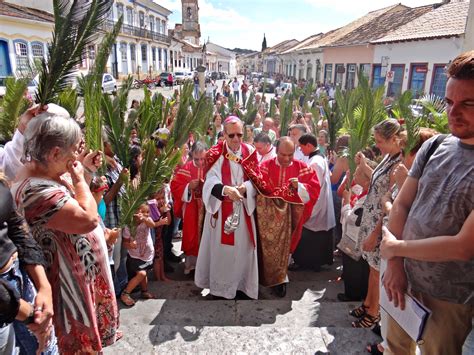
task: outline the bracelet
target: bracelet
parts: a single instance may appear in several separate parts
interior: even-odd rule
[[[34,323],[34,310],[32,307],[32,310],[31,310],[29,315],[28,316],[25,320],[21,321],[23,324],[28,325]]]

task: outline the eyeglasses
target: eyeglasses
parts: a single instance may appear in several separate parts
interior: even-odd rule
[[[241,133],[233,133],[231,134],[227,134],[229,138],[233,139],[236,135],[238,138],[242,138],[243,136],[243,134]]]

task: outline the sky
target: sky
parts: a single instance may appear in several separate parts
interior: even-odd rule
[[[315,0],[199,0],[199,17],[201,28],[201,42],[208,39],[212,42],[231,49],[235,47],[260,51],[264,33],[266,36],[268,48],[285,40],[292,39],[302,40],[314,34],[331,30],[342,26],[372,11],[401,2],[405,5],[413,7],[439,2],[442,0]],[[159,4],[174,12],[169,16],[169,29],[174,28],[174,23],[181,23],[181,0],[153,0]]]

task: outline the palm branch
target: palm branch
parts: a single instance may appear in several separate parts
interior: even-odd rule
[[[83,77],[79,80],[82,91],[84,95],[85,134],[86,145],[93,150],[103,150],[102,133],[102,128],[103,122],[100,109],[102,96],[108,94],[102,93],[102,78],[112,47],[121,28],[122,22],[122,16],[118,21],[111,32],[106,33],[100,44],[95,62],[90,75]]]
[[[89,5],[80,0],[75,0],[71,2],[67,0],[53,0],[54,18],[54,31],[52,35],[52,40],[48,45],[48,54],[47,58],[42,60],[39,78],[38,90],[36,94],[36,100],[42,105],[53,101],[56,96],[71,83],[76,71],[76,66],[80,64],[82,59],[82,54],[89,44],[91,44],[96,37],[97,31],[101,26],[112,6],[113,2],[108,0],[92,0]]]
[[[288,91],[280,100],[280,136],[286,136],[288,132],[288,126],[291,120],[291,118],[293,110],[293,101],[292,96]]]
[[[7,141],[11,140],[18,122],[18,117],[28,108],[29,102],[24,96],[25,90],[27,89],[28,79],[26,78],[15,79],[14,77],[8,77],[6,80],[6,90],[5,95],[2,101],[2,108],[0,114],[0,134],[3,140]]]
[[[353,95],[359,100],[357,106],[352,110],[346,111],[342,111],[345,116],[345,120],[344,125],[350,137],[347,153],[351,175],[351,180],[356,168],[355,159],[356,154],[367,147],[371,134],[372,127],[379,122],[387,118],[387,115],[382,100],[383,100],[384,86],[381,86],[374,90],[370,88],[368,80],[361,71],[358,74],[359,83],[358,87],[347,94],[351,96],[345,101],[346,107],[341,110],[348,109],[354,100]]]
[[[413,94],[409,89],[401,94],[398,98],[392,105],[392,112],[395,118],[400,121],[404,121],[406,132],[407,138],[406,143],[404,149],[405,154],[407,154],[418,144],[419,138],[419,130],[421,126],[423,121],[422,117],[416,117],[414,116],[410,106],[412,103],[413,98]]]
[[[430,128],[434,128],[437,132],[446,134],[449,133],[448,120],[446,109],[446,105],[443,99],[433,94],[423,96],[419,101],[424,108],[423,117],[423,124]]]
[[[66,109],[71,117],[75,118],[78,109],[80,104],[80,101],[77,94],[77,91],[71,87],[68,87],[59,93],[56,98],[55,101],[58,105]]]
[[[133,79],[130,75],[127,79],[123,80],[120,88],[118,89],[117,94],[113,99],[106,95],[102,95],[100,104],[102,117],[104,125],[108,128],[108,137],[113,148],[114,153],[118,156],[122,163],[127,164],[130,160],[130,153],[128,145],[132,128],[134,123],[131,119],[125,120],[125,114],[127,111],[128,96],[132,86]]]
[[[276,103],[274,98],[273,97],[270,101],[269,117],[273,118],[275,117],[276,109]]]

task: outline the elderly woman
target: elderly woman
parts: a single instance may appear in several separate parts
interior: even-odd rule
[[[46,273],[52,288],[54,316],[53,321],[58,341],[58,346],[61,353],[94,353],[102,351],[102,347],[113,344],[117,339],[118,313],[106,252],[105,238],[99,224],[97,206],[84,177],[84,167],[78,160],[81,144],[81,132],[79,126],[60,108],[56,106],[56,112],[44,112],[31,121],[26,130],[23,155],[24,167],[12,189],[19,208],[23,213],[33,235],[41,247],[46,259]],[[93,166],[89,154],[84,161],[90,170]]]

